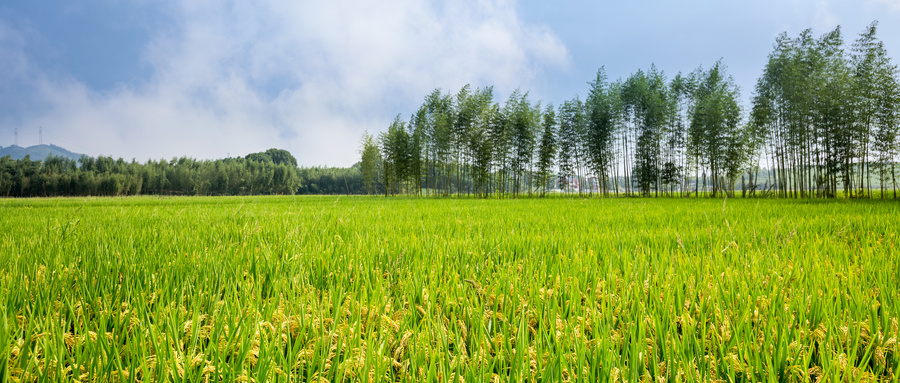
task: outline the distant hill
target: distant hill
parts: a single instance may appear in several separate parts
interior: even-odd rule
[[[37,145],[24,148],[20,146],[14,145],[7,147],[0,147],[0,158],[4,157],[8,155],[15,160],[23,159],[28,154],[32,160],[43,160],[51,155],[78,160],[83,154],[72,152],[61,147],[52,144],[50,145]]]

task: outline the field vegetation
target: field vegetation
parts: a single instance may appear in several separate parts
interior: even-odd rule
[[[287,196],[0,200],[0,381],[214,381],[453,381],[728,382],[898,381],[900,276],[897,230],[900,204],[879,200],[635,199],[456,199]]]

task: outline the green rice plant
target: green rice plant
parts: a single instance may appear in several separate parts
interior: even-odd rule
[[[622,199],[453,199],[289,196],[261,197],[0,200],[0,381],[45,381],[451,381],[730,382],[899,381],[900,353],[897,343],[900,275],[897,228],[900,207],[894,202],[843,200],[834,201]]]

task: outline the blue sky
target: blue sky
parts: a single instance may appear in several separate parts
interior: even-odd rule
[[[349,166],[357,161],[358,140],[364,131],[382,132],[397,113],[408,117],[432,88],[456,91],[464,85],[494,86],[497,100],[504,100],[516,87],[529,92],[532,99],[555,103],[587,94],[587,84],[603,65],[612,80],[655,65],[670,77],[723,59],[747,101],[777,34],[784,32],[794,36],[808,27],[818,36],[840,25],[848,46],[871,21],[879,20],[878,35],[895,61],[900,48],[900,0],[670,1],[584,1],[490,0],[435,2],[415,0],[383,1],[332,1],[110,0],[60,1],[7,0],[0,4],[0,146],[12,145],[16,128],[21,146],[38,144],[38,130],[43,127],[43,140],[81,153],[148,160],[184,156],[207,159],[241,155],[274,147],[290,150],[303,165]]]

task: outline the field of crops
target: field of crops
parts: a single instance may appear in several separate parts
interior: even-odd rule
[[[900,298],[900,204],[892,201],[679,200],[673,199],[576,199],[473,200],[368,197],[295,197],[68,199],[0,200],[0,381],[273,381],[562,381],[677,382],[710,381],[898,381]]]

